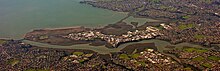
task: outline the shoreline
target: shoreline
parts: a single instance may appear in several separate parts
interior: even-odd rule
[[[31,30],[60,30],[67,29],[80,28],[85,26],[72,26],[70,27],[64,27],[52,28],[45,28],[33,29]]]
[[[0,40],[13,40],[13,38],[0,38]]]
[[[73,27],[68,27],[54,28],[47,28],[37,29],[33,29],[32,31],[25,34],[24,34],[23,38],[20,39],[24,39],[27,37],[24,37],[28,35],[26,34],[32,33],[36,33],[33,31],[41,31],[49,33],[48,32],[50,33],[51,31],[56,32],[58,31],[59,32],[59,31],[72,30],[74,31],[76,29],[80,29],[80,30],[84,29],[95,30],[100,29],[104,29],[102,28],[107,26],[103,26],[98,28],[93,28],[82,26],[71,26]],[[156,38],[151,38],[154,39],[159,40],[166,41],[173,45],[184,43],[189,43],[197,45],[200,45],[206,48],[213,48],[213,46],[209,46],[201,44],[202,43],[188,42],[184,42],[172,43],[170,42],[172,41],[168,40],[159,39],[155,37]],[[131,41],[129,42],[125,42],[125,45],[127,43],[137,42],[141,42],[139,41]],[[152,40],[150,39],[142,39],[145,40]],[[218,44],[210,44],[213,45],[220,45]],[[42,33],[40,32],[36,32],[40,34]],[[122,43],[118,45],[124,44],[124,43]],[[60,33],[55,33],[55,34],[59,34]],[[77,45],[79,44],[75,44],[73,45]],[[10,39],[9,37],[8,39]]]

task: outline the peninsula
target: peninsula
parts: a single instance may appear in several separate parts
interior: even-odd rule
[[[126,12],[127,16],[115,23],[109,24],[105,26],[92,28],[82,26],[78,27],[74,27],[50,29],[40,29],[34,30],[25,34],[23,39],[19,40],[8,40],[0,39],[0,70],[3,71],[9,70],[14,71],[14,70],[29,71],[70,71],[74,70],[79,71],[156,71],[220,71],[220,0],[87,0],[79,3],[89,5],[95,7],[120,12]],[[148,19],[153,19],[158,21],[150,22],[148,21],[141,25],[138,21],[127,22],[125,21],[130,17]]]

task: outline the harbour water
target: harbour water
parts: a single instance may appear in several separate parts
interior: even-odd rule
[[[145,40],[138,42],[134,42],[126,43],[121,45],[117,48],[108,48],[104,46],[91,46],[88,44],[83,44],[68,46],[52,45],[44,43],[35,42],[33,41],[23,40],[23,42],[29,44],[40,47],[50,48],[65,49],[80,49],[91,50],[99,53],[100,54],[108,54],[114,52],[119,52],[127,46],[130,45],[140,43],[154,43],[157,48],[159,52],[163,53],[164,50],[172,50],[168,48],[164,48],[167,46],[174,46],[178,48],[182,48],[183,46],[187,46],[199,48],[204,48],[203,46],[189,43],[182,43],[174,45],[169,43],[169,42],[161,40],[152,39],[150,40]]]
[[[79,3],[80,0],[0,0],[0,38],[10,38],[17,39],[22,38],[22,35],[32,30],[32,29],[47,28],[58,28],[63,27],[78,26],[97,27],[118,22],[118,21],[126,16],[126,13],[123,13],[115,12],[103,9],[95,8],[91,6]]]

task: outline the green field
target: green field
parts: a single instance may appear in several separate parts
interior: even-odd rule
[[[0,45],[6,42],[5,40],[1,40],[0,38]]]
[[[191,59],[194,61],[201,61],[205,59],[204,57],[198,56],[198,57]]]
[[[119,55],[120,60],[121,59],[126,59],[124,60],[130,59],[128,55],[126,54],[123,54]]]
[[[20,61],[16,59],[11,59],[6,62],[11,65],[12,66],[13,66],[19,63]]]
[[[28,70],[23,70],[26,71],[51,71],[48,69],[26,69]]]
[[[192,28],[196,26],[193,24],[182,24],[177,27],[181,30]]]
[[[199,39],[205,38],[205,36],[203,35],[194,35],[194,38]]]
[[[216,61],[220,60],[220,57],[214,56],[209,56],[208,59]]]
[[[209,51],[206,49],[202,49],[196,48],[190,47],[192,48],[183,48],[183,51],[188,52],[194,52],[203,53]]]
[[[81,52],[75,52],[72,54],[79,56],[83,55],[85,53]]]
[[[208,68],[212,68],[212,64],[208,63],[203,63],[202,66]]]

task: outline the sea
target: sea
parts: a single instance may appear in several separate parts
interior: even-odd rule
[[[18,39],[22,38],[25,33],[29,32],[34,29],[49,28],[57,28],[66,27],[79,26],[94,27],[98,27],[106,25],[115,23],[119,21],[127,15],[126,13],[116,12],[104,9],[96,8],[89,5],[83,4],[79,4],[80,0],[0,0],[0,38],[7,38]]]

